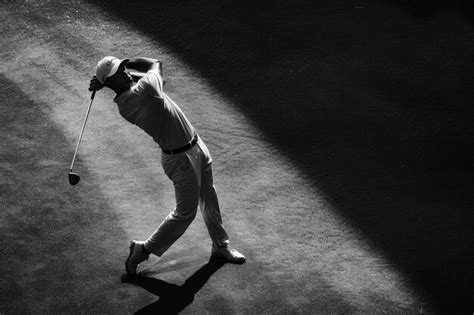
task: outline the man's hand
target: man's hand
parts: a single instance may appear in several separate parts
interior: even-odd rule
[[[94,75],[90,82],[89,91],[97,91],[103,88],[105,85],[100,82],[95,75]]]

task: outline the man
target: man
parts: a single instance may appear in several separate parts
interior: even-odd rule
[[[175,189],[176,207],[163,221],[153,234],[145,241],[131,241],[129,255],[125,263],[126,272],[130,275],[136,275],[137,266],[149,257],[150,253],[160,256],[182,235],[193,220],[199,205],[212,242],[212,257],[235,263],[245,263],[245,257],[237,251],[229,246],[229,238],[223,226],[216,192],[213,184],[212,159],[206,146],[182,111],[168,96],[163,90],[164,83],[161,63],[156,60],[147,58],[124,59],[108,56],[99,61],[95,75],[91,80],[89,90],[99,90],[106,85],[117,94],[113,101],[118,105],[119,113],[128,121],[138,126],[151,136],[162,150],[162,166],[167,176],[172,180]],[[132,74],[128,69],[137,71]]]

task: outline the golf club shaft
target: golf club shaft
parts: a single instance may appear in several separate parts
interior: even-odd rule
[[[91,100],[82,126],[79,138],[77,143],[72,161],[70,168],[70,171],[72,171],[75,160],[78,150],[82,138],[86,123],[88,118],[96,91],[94,90],[91,95]]]

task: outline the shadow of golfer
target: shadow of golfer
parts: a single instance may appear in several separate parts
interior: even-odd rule
[[[148,291],[160,297],[158,301],[151,304],[137,311],[135,314],[177,314],[193,302],[195,294],[199,291],[213,274],[225,264],[225,261],[211,258],[207,264],[202,267],[186,280],[184,284],[180,286],[161,280],[153,278],[141,276],[132,276],[124,275],[121,282],[134,284],[142,287]]]

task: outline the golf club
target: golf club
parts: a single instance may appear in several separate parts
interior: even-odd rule
[[[85,127],[91,108],[96,91],[94,90],[91,95],[91,99],[82,127],[78,141],[75,150],[68,176],[70,185],[75,185],[79,183],[80,179],[80,176],[76,173],[72,173],[74,163],[83,134]]]

